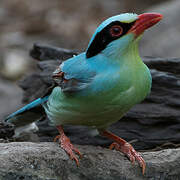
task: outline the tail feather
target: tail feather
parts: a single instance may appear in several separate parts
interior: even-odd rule
[[[5,120],[5,122],[7,122],[15,124],[17,126],[23,126],[31,123],[41,118],[45,113],[43,108],[42,105],[44,103],[47,101],[49,96],[45,96],[44,98],[39,98],[23,107],[15,112],[9,115]]]

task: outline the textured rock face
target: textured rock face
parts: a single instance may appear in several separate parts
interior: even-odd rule
[[[146,161],[147,165],[146,171],[144,177],[142,174],[140,168],[136,163],[134,166],[119,152],[113,151],[99,147],[87,146],[77,146],[82,153],[83,157],[80,161],[80,165],[78,168],[73,161],[71,161],[64,151],[60,149],[58,145],[54,143],[10,143],[6,144],[4,143],[0,143],[0,180],[18,180],[22,179],[27,180],[92,180],[153,180],[151,179],[160,180],[178,180],[180,176],[180,166],[180,149],[169,149],[161,151],[153,152],[149,152],[143,153],[143,156]]]

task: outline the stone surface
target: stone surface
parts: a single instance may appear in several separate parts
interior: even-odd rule
[[[91,146],[77,146],[82,153],[83,157],[80,161],[80,165],[78,168],[73,161],[71,161],[67,155],[57,144],[53,143],[22,143],[0,143],[0,180],[18,180],[22,179],[27,180],[92,180],[163,180],[178,180],[180,176],[180,168],[178,168],[180,165],[180,149],[170,149],[154,152],[147,152],[141,153],[147,163],[147,167],[144,176],[142,175],[141,170],[137,163],[133,166],[120,152],[112,151],[104,148]]]
[[[12,137],[14,134],[14,126],[11,124],[4,123],[0,122],[0,139],[4,140],[8,140],[7,139]]]

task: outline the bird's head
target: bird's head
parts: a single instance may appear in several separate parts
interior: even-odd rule
[[[89,43],[88,47],[86,51],[86,57],[89,58],[97,55],[101,53],[105,55],[106,56],[116,55],[120,55],[125,52],[129,45],[137,44],[137,43],[140,38],[142,33],[147,29],[154,25],[161,20],[163,16],[161,14],[157,13],[146,13],[139,15],[132,13],[125,13],[123,14],[117,15],[110,18],[106,20],[99,25]]]

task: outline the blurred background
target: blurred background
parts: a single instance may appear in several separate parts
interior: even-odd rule
[[[21,78],[25,74],[29,73],[34,70],[36,62],[29,57],[29,51],[34,43],[37,42],[45,44],[54,45],[64,48],[77,49],[75,50],[83,51],[87,46],[88,42],[96,28],[102,21],[111,16],[126,12],[142,13],[143,12],[158,12],[164,15],[164,20],[147,32],[145,34],[141,43],[140,51],[142,56],[171,57],[180,57],[180,25],[179,21],[180,15],[180,0],[98,0],[75,0],[71,1],[53,0],[0,0],[0,99],[0,118],[17,109],[21,104],[21,90],[15,85],[15,81]]]

